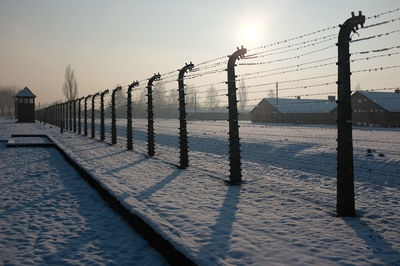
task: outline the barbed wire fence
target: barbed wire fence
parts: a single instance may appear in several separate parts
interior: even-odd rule
[[[117,100],[113,108],[112,92],[104,93],[104,124],[102,119],[100,97],[85,97],[75,103],[75,113],[70,102],[36,111],[38,120],[60,126],[60,130],[72,131],[116,145],[127,146],[128,127],[132,127],[132,144],[130,149],[150,156],[154,156],[182,168],[191,167],[201,169],[214,177],[224,179],[229,172],[230,183],[241,183],[242,174],[246,180],[251,180],[251,165],[255,163],[273,167],[299,170],[332,177],[319,182],[319,186],[325,186],[324,182],[334,182],[333,172],[340,176],[336,169],[339,160],[336,139],[341,139],[333,129],[339,128],[340,98],[340,64],[347,64],[352,67],[347,72],[351,76],[352,97],[357,100],[356,93],[379,92],[394,93],[399,87],[397,78],[400,68],[398,62],[400,51],[398,36],[400,32],[400,8],[367,17],[353,15],[350,20],[362,19],[362,22],[353,23],[350,28],[354,32],[346,42],[350,47],[347,60],[338,59],[338,35],[343,26],[332,26],[277,42],[242,51],[236,63],[234,78],[227,78],[228,62],[233,55],[216,57],[196,64],[185,74],[183,79],[178,78],[179,68],[163,73],[152,85],[151,92],[154,132],[154,153],[149,152],[149,93],[148,84],[150,77],[139,81],[131,91],[132,115],[131,120],[127,110],[129,84],[121,86],[115,96]],[[375,169],[367,168],[368,161],[374,156],[399,156],[400,143],[392,139],[378,140],[367,131],[357,127],[351,137],[351,159],[356,179],[367,179],[374,175],[394,179],[397,175],[383,162],[378,162],[379,167]],[[185,122],[187,126],[189,158],[186,166],[182,167],[182,130],[178,84],[179,80],[184,80]],[[382,120],[383,114],[374,114],[375,120],[367,122],[360,110],[346,111],[352,117],[350,125],[388,126]],[[339,215],[353,216],[354,207],[347,211],[344,203],[337,211]],[[385,103],[393,102],[392,95],[383,94],[373,100]],[[318,151],[324,154],[325,162],[321,165],[319,153],[310,153],[309,149],[317,146]],[[75,119],[80,106],[82,118],[77,130]],[[237,122],[240,135],[232,133],[231,124]],[[234,94],[227,89],[231,83],[238,90]],[[94,115],[94,124],[91,124],[90,114]],[[237,97],[237,107],[231,106]],[[86,101],[88,106],[86,116],[84,106]],[[323,130],[314,124],[324,124]],[[89,125],[85,134],[85,120]],[[232,146],[237,146],[233,157]],[[91,128],[100,135],[91,133]],[[292,124],[303,124],[294,128]],[[238,111],[240,116],[231,115]],[[101,132],[104,128],[104,140]],[[342,120],[346,127],[347,120]]]

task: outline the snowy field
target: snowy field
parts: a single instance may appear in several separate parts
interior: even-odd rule
[[[244,183],[240,186],[228,186],[221,179],[228,179],[228,162],[227,121],[188,122],[190,167],[184,170],[177,169],[174,164],[178,164],[177,135],[178,122],[170,120],[157,120],[155,125],[156,139],[156,157],[146,159],[146,120],[133,120],[134,130],[134,151],[125,151],[124,146],[124,120],[118,121],[118,144],[114,146],[69,132],[60,135],[58,128],[37,124],[15,124],[3,119],[0,124],[0,139],[6,139],[12,134],[46,134],[79,164],[90,172],[126,206],[139,215],[177,248],[200,265],[259,265],[282,264],[298,265],[309,264],[357,264],[400,265],[400,129],[394,129],[354,127],[354,144],[356,204],[358,218],[335,218],[336,191],[336,126],[315,126],[255,124],[242,121],[240,129]]]
[[[0,142],[0,265],[125,265],[167,265],[165,259],[153,249],[118,215],[103,200],[64,159],[54,148],[6,148],[6,142]],[[32,143],[39,140],[34,138],[24,139]]]

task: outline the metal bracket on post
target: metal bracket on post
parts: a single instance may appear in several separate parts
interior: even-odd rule
[[[132,122],[132,89],[135,87],[139,86],[139,82],[137,81],[136,81],[129,85],[127,92],[127,134],[126,138],[127,142],[126,144],[127,146],[127,150],[132,150],[133,146],[133,141]]]
[[[109,89],[107,89],[101,93],[100,96],[101,105],[100,116],[100,140],[103,141],[105,140],[105,130],[104,113],[104,97],[109,91]]]
[[[122,88],[119,86],[113,90],[112,93],[112,100],[111,117],[111,142],[112,144],[116,144],[117,143],[116,132],[116,117],[115,100],[115,96],[116,92],[120,91]]]
[[[95,97],[99,95],[99,91],[98,93],[95,93],[92,97],[92,102],[91,119],[91,138],[94,139],[95,137]]]
[[[78,133],[80,136],[81,132],[81,101],[85,98],[83,97],[79,99],[78,100]]]
[[[230,157],[229,155],[230,163],[230,184],[240,184],[242,180],[241,165],[240,147],[239,128],[238,120],[237,97],[236,92],[237,90],[236,85],[235,64],[237,59],[243,58],[244,54],[248,52],[242,45],[241,49],[237,48],[237,51],[232,54],[229,58],[227,66],[228,101],[229,105],[228,107],[229,111],[229,147]]]
[[[73,132],[76,133],[77,126],[76,123],[76,103],[77,99],[73,100]]]
[[[150,157],[154,156],[155,152],[154,137],[154,118],[153,103],[152,90],[153,82],[160,79],[162,75],[158,74],[154,74],[148,81],[147,89],[148,105],[147,113],[148,113],[147,137],[148,141],[148,156]]]
[[[192,70],[194,66],[191,61],[190,64],[186,64],[183,68],[179,70],[178,80],[179,106],[179,119],[180,125],[179,129],[180,151],[180,168],[183,169],[189,167],[188,150],[188,145],[187,128],[186,113],[186,109],[184,85],[184,75],[188,70]]]
[[[352,119],[351,100],[350,59],[349,44],[351,31],[356,32],[359,25],[363,26],[365,19],[360,10],[358,17],[353,14],[343,25],[340,25],[340,29],[337,46],[338,46],[338,80],[337,123],[337,128],[338,132],[337,139],[337,199],[336,211],[338,216],[348,216],[352,217],[356,215],[355,210],[354,181],[353,149],[352,138]]]
[[[87,122],[87,100],[91,97],[93,96],[91,95],[89,95],[85,97],[84,104],[84,135],[86,136],[88,135]]]

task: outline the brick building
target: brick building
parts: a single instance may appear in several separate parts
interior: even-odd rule
[[[313,124],[336,124],[336,120],[337,114],[336,110],[337,106],[334,96],[329,96],[328,100],[318,99],[288,99],[264,98],[250,113],[252,123],[253,122],[286,123]],[[353,125],[396,127],[400,127],[400,91],[396,89],[396,92],[379,92],[357,91],[351,96],[352,106],[353,112],[352,117]]]
[[[326,100],[320,99],[303,99],[299,98],[295,99],[280,98],[282,99],[270,98],[265,98],[258,104],[254,108],[250,113],[252,123],[253,122],[287,123],[314,124],[334,124],[336,120],[336,117],[333,111],[336,106],[335,98],[330,97]]]

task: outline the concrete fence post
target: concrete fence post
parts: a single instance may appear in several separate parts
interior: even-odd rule
[[[237,48],[237,51],[232,54],[229,58],[227,66],[228,101],[229,119],[229,143],[230,175],[230,179],[229,183],[234,184],[240,184],[242,180],[241,165],[240,144],[239,131],[238,116],[237,99],[236,90],[237,92],[236,83],[235,66],[236,60],[242,58],[247,51],[243,46],[241,49]]]
[[[179,72],[178,78],[179,108],[178,107],[179,113],[179,120],[180,124],[179,131],[180,156],[180,163],[179,167],[183,169],[189,167],[188,150],[188,139],[186,115],[186,109],[184,83],[184,75],[188,70],[192,70],[194,66],[192,63],[185,65]]]
[[[160,79],[161,78],[160,74],[154,74],[148,81],[147,88],[147,92],[148,104],[147,102],[148,107],[147,111],[148,119],[147,131],[148,147],[148,156],[150,157],[154,156],[155,152],[154,133],[154,118],[153,103],[152,90],[153,82]]]
[[[347,20],[343,25],[340,25],[340,29],[337,46],[338,46],[338,80],[337,123],[337,203],[336,207],[338,216],[355,216],[354,176],[353,155],[352,132],[352,120],[351,99],[350,60],[349,45],[351,32],[357,30],[359,25],[363,26],[365,19],[360,10],[358,17],[352,13],[352,17]]]
[[[132,119],[132,89],[135,87],[139,86],[139,82],[137,81],[135,82],[134,82],[128,86],[127,95],[127,130],[126,135],[127,133],[126,140],[127,150],[132,150],[133,146],[133,138]]]

